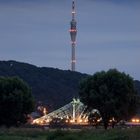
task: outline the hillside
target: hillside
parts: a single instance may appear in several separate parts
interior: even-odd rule
[[[22,63],[14,61],[0,61],[0,76],[17,76],[19,77],[28,83],[28,84],[32,89],[33,94],[37,102],[40,101],[47,105],[50,109],[55,109],[62,106],[71,101],[73,97],[77,97],[78,95],[78,84],[81,79],[87,76],[86,74],[82,74],[77,72],[72,72],[68,70],[61,70],[52,68],[40,67],[39,67],[25,63]]]
[[[87,76],[86,74],[82,74],[77,72],[72,72],[68,70],[61,70],[52,68],[40,67],[39,67],[25,63],[18,62],[14,61],[0,61],[0,76],[17,76],[27,82],[32,89],[33,94],[36,100],[36,102],[40,101],[44,103],[43,104],[47,105],[50,109],[55,109],[60,107],[71,101],[73,97],[78,97],[78,89],[79,81]],[[139,93],[140,95],[140,81],[135,81],[135,86]]]
[[[136,80],[135,81],[135,87],[139,94],[140,94],[140,81]]]

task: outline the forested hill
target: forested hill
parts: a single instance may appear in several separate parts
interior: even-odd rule
[[[82,74],[77,72],[72,72],[68,70],[61,70],[52,68],[40,67],[39,67],[25,63],[18,62],[14,61],[0,61],[0,76],[17,76],[19,77],[28,83],[28,85],[32,88],[32,92],[37,102],[40,101],[47,105],[49,108],[54,109],[55,109],[64,105],[68,103],[72,100],[73,97],[78,97],[78,91],[79,81],[87,76],[86,74]],[[139,93],[140,95],[140,81],[135,81],[135,86]]]
[[[135,81],[134,85],[135,83],[135,87],[138,93],[140,94],[140,81],[136,80]]]
[[[19,77],[28,83],[28,85],[32,88],[32,92],[36,100],[36,101],[40,101],[47,105],[51,108],[57,108],[62,106],[71,101],[73,97],[77,97],[78,95],[78,91],[79,81],[83,78],[87,76],[86,74],[82,74],[77,72],[72,72],[68,70],[61,70],[52,68],[40,67],[39,67],[25,63],[18,62],[14,61],[0,61],[0,76],[17,76]]]

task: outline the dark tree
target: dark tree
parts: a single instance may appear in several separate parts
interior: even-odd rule
[[[114,121],[126,120],[130,119],[136,112],[138,106],[137,101],[139,98],[134,88],[133,80],[130,76],[120,72],[115,69],[112,69],[106,72],[104,71],[95,73],[93,76],[89,76],[87,79],[83,80],[80,84],[80,90],[79,94],[83,103],[88,106],[89,110],[93,109],[98,109],[102,118],[104,125],[105,129],[107,129],[109,122],[110,119],[116,120]]]
[[[34,101],[31,92],[30,88],[24,82],[18,78],[17,77],[9,78],[0,77],[0,125],[6,125],[7,127],[14,126],[18,126],[18,125],[26,123],[28,118],[28,114],[32,112],[34,108]]]

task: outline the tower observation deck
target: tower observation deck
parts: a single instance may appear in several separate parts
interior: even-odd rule
[[[75,19],[75,13],[76,15],[75,8],[75,1],[73,0],[72,3],[72,19],[70,23],[71,27],[70,28],[71,44],[72,48],[72,50],[71,54],[72,52],[71,57],[71,70],[74,71],[75,71],[76,58],[75,53],[76,42],[77,28],[76,27],[77,23]]]

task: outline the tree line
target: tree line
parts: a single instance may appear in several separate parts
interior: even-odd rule
[[[93,109],[97,109],[100,113],[95,115],[98,117],[101,116],[105,129],[107,129],[109,122],[110,119],[113,120],[112,126],[114,127],[116,123],[117,123],[122,120],[128,120],[137,113],[137,108],[138,110],[140,98],[134,86],[134,82],[132,77],[126,74],[115,69],[109,69],[111,70],[98,72],[91,76],[89,76],[81,81],[80,83],[79,90],[79,94],[82,102],[86,105],[90,113]],[[14,126],[18,126],[27,122],[29,116],[28,116],[34,109],[34,99],[32,95],[30,87],[22,80],[16,77],[0,77],[0,125],[6,125],[7,127]],[[88,119],[92,118],[91,114]]]

